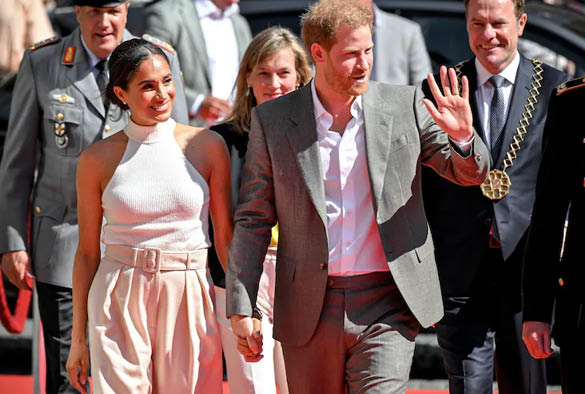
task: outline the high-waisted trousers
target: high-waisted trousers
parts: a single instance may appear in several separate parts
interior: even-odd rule
[[[105,256],[101,261],[91,286],[88,298],[88,328],[90,351],[91,373],[94,393],[191,393],[220,394],[222,379],[221,344],[212,302],[213,290],[211,278],[207,269],[207,249],[188,252],[168,252],[157,249],[140,249],[119,245],[107,245]]]

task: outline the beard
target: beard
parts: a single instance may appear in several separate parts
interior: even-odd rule
[[[347,74],[336,70],[330,66],[326,66],[324,69],[324,75],[327,83],[335,92],[355,97],[362,95],[367,91],[370,75],[370,69],[365,72],[365,82],[359,82],[354,79],[355,75],[351,73]]]

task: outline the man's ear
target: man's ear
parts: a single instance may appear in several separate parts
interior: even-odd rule
[[[317,43],[313,43],[311,46],[311,55],[315,63],[323,63],[325,60],[326,55],[326,51],[324,47],[321,45]]]

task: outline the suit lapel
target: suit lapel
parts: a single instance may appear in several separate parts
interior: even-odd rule
[[[530,85],[532,77],[532,69],[531,62],[527,59],[521,56],[516,78],[511,96],[507,118],[504,128],[504,132],[501,149],[498,156],[494,167],[500,168],[502,163],[505,158],[511,144],[516,133],[516,129],[519,125],[520,120],[529,96]]]
[[[211,89],[211,84],[209,78],[207,49],[206,48],[204,36],[202,31],[194,1],[190,0],[183,0],[183,11],[182,16],[185,20],[184,24],[190,33],[186,35],[192,40],[193,45],[191,46],[195,49],[195,53],[189,55],[196,59],[194,60],[200,63],[209,89]]]
[[[84,47],[82,43],[79,28],[67,39],[69,41],[65,43],[64,48],[71,46],[76,48],[75,58],[73,64],[64,64],[66,69],[65,74],[66,76],[87,100],[98,112],[102,117],[106,116],[105,110],[96,80],[89,67],[89,61]]]
[[[294,153],[304,181],[306,185],[311,199],[326,228],[327,228],[327,218],[325,202],[325,194],[322,167],[313,108],[311,88],[311,84],[308,84],[299,90],[300,102],[292,108],[290,115],[291,125],[286,132],[286,136]]]
[[[367,92],[363,96],[364,118],[364,124],[366,155],[372,194],[372,198],[374,202],[374,207],[377,207],[381,197],[384,185],[384,179],[389,160],[392,131],[392,116],[388,108],[379,104],[385,102],[378,97],[376,84],[371,82]]]
[[[486,142],[486,134],[483,128],[481,120],[479,116],[478,106],[477,99],[477,92],[478,88],[477,83],[477,74],[474,62],[474,59],[467,61],[463,67],[462,73],[468,78],[470,92],[469,93],[470,105],[472,110],[473,120],[473,125],[474,129],[478,132],[484,143]]]

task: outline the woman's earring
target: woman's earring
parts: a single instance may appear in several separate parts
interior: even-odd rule
[[[249,86],[245,94],[246,97],[250,96],[251,92],[251,88]]]

